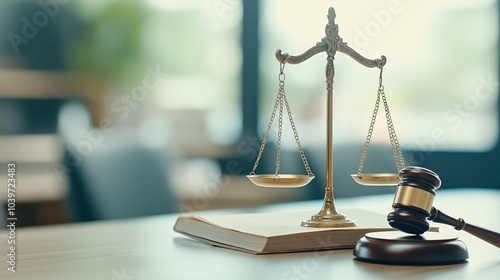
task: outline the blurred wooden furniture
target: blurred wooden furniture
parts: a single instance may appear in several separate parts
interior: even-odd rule
[[[17,226],[26,226],[62,223],[67,221],[65,200],[68,190],[68,181],[66,177],[58,175],[53,165],[62,161],[64,154],[63,146],[55,131],[30,131],[29,129],[41,122],[46,124],[52,121],[55,128],[57,119],[53,118],[57,113],[57,106],[40,107],[35,114],[30,114],[29,119],[24,107],[9,106],[35,101],[31,103],[41,102],[46,105],[52,101],[58,101],[63,102],[67,99],[77,99],[84,100],[93,110],[95,120],[100,117],[103,98],[98,95],[103,90],[104,86],[100,81],[90,80],[62,71],[33,70],[13,68],[0,68],[0,101],[4,102],[2,108],[3,112],[4,124],[0,129],[0,163],[16,162],[18,174],[18,193],[16,197],[17,213],[22,219]],[[0,199],[5,205],[7,192],[0,192]],[[0,180],[6,182],[6,172],[0,172]],[[43,109],[51,117],[44,118]],[[6,57],[0,57],[0,62]]]
[[[34,134],[30,135],[0,135],[0,181],[7,183],[7,163],[12,162],[16,162],[16,214],[20,219],[18,226],[27,226],[47,224],[54,224],[66,222],[64,202],[68,187],[67,180],[63,177],[58,177],[52,167],[52,163],[57,162],[62,154],[62,149],[59,141],[55,135],[45,134]],[[7,205],[7,193],[6,188],[0,194],[0,204]]]

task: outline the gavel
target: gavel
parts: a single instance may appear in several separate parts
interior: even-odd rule
[[[430,226],[428,220],[452,226],[457,230],[463,230],[497,247],[500,247],[500,233],[499,233],[467,223],[461,218],[456,219],[445,214],[433,206],[434,198],[436,194],[436,190],[441,186],[441,181],[438,175],[434,172],[428,169],[420,167],[410,166],[402,169],[399,173],[401,181],[398,185],[392,206],[394,211],[388,214],[387,219],[391,227],[407,233],[419,235],[429,230]]]

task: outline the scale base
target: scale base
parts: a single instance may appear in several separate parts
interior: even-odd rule
[[[333,197],[328,197],[329,194],[333,193],[327,189],[324,202],[322,208],[320,212],[316,214],[311,216],[311,218],[301,223],[301,226],[308,227],[326,228],[345,227],[356,227],[355,221],[348,220],[346,216],[337,212],[334,205],[333,201]]]
[[[301,223],[301,226],[309,227],[331,228],[336,227],[356,227],[356,222],[346,219],[346,216],[341,214],[329,215],[324,215],[320,213],[314,215],[309,219]]]
[[[385,232],[378,232],[368,233],[358,241],[353,253],[359,261],[386,264],[413,265],[441,265],[461,263],[466,261],[469,257],[467,249],[464,243],[455,237],[433,232],[428,232],[422,235],[411,235],[396,231],[389,231]]]

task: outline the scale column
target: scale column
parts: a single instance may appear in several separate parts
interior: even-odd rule
[[[333,118],[333,107],[334,103],[333,94],[333,79],[335,74],[335,70],[333,61],[334,59],[333,55],[328,55],[327,59],[327,63],[325,71],[326,75],[327,97],[327,116],[326,127],[327,134],[326,149],[327,153],[326,162],[326,177],[325,202],[332,204],[331,208],[335,211],[333,190],[333,172],[334,174],[333,165],[333,125],[334,127]]]
[[[333,192],[333,80],[335,72],[333,63],[335,51],[327,51],[327,63],[325,71],[326,73],[327,105],[327,134],[326,149],[327,153],[326,162],[326,181],[324,202],[320,212],[314,215],[309,219],[301,223],[302,226],[309,227],[351,227],[356,226],[355,222],[348,220],[346,216],[338,213],[335,208]]]

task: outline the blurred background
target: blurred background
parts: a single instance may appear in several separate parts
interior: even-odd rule
[[[294,189],[267,189],[254,186],[245,177],[252,169],[268,124],[278,89],[279,64],[275,57],[276,48],[297,56],[323,39],[329,6],[336,8],[340,37],[366,58],[388,57],[382,78],[396,131],[408,165],[418,165],[434,169],[441,177],[444,188],[500,188],[500,183],[483,176],[498,172],[499,146],[498,49],[499,4],[493,0],[424,3],[402,0],[379,0],[361,5],[338,1],[309,2],[220,0],[2,0],[0,5],[0,161],[4,167],[0,180],[7,182],[7,163],[16,162],[16,212],[21,226],[122,218],[178,212],[188,212],[222,208],[249,207],[289,201],[319,199],[323,197],[325,184],[326,102],[324,69],[327,55],[319,54],[298,65],[287,65],[285,87],[302,145],[316,178],[307,187]],[[366,187],[358,185],[349,177],[357,171],[377,92],[379,71],[363,66],[344,54],[337,52],[334,93],[334,193],[336,198],[394,192],[394,187]],[[384,114],[380,111],[363,172],[396,172]],[[281,172],[306,174],[298,153],[289,122],[285,117],[281,158]],[[277,133],[276,122],[256,173],[274,173]],[[1,203],[6,204],[7,191],[1,191]]]

